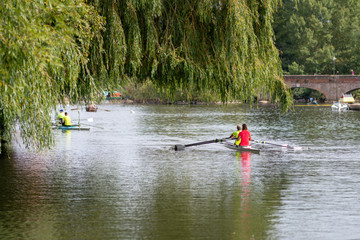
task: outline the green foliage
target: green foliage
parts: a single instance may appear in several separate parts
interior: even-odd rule
[[[282,80],[282,71],[279,61],[278,52],[273,43],[272,16],[277,0],[232,1],[204,0],[193,1],[185,0],[161,0],[95,1],[91,2],[106,19],[106,29],[103,33],[105,53],[104,57],[107,69],[115,71],[119,81],[134,80],[140,83],[150,79],[160,91],[171,99],[179,92],[187,92],[189,98],[194,92],[207,94],[211,92],[217,94],[224,101],[235,99],[240,100],[251,100],[263,94],[269,96],[272,100],[282,102],[282,109],[288,109],[292,103],[292,98]]]
[[[220,96],[210,91],[207,92],[203,91],[199,92],[193,89],[191,91],[190,89],[191,95],[185,90],[177,90],[175,94],[170,99],[163,93],[149,80],[141,83],[137,83],[133,81],[129,81],[123,86],[121,91],[124,97],[128,97],[133,100],[137,102],[161,103],[176,102],[185,102],[185,101],[189,102],[196,101],[208,103],[214,102],[220,100]]]
[[[353,92],[352,93],[353,96],[356,102],[359,102],[360,98],[360,90],[359,89]]]
[[[28,1],[9,0],[0,2],[0,121],[1,139],[10,141],[12,132],[18,123],[25,145],[41,148],[53,144],[50,115],[58,102],[63,102],[66,97],[72,102],[89,99],[96,95],[99,90],[87,67],[89,51],[92,39],[99,36],[103,20],[98,16],[93,7],[88,6],[82,0],[40,0]]]
[[[292,63],[292,64],[288,66],[288,70],[290,75],[303,75],[304,73],[304,66],[301,66],[295,62]]]
[[[122,90],[121,92],[123,97],[129,98],[133,100],[138,102],[145,101],[156,102],[160,101],[161,94],[158,91],[154,85],[151,81],[146,81],[142,83],[137,83],[133,81],[130,81],[123,86],[122,85]]]
[[[295,72],[298,74],[333,74],[334,68],[334,64],[333,57],[335,57],[335,70],[341,74],[350,74],[352,69],[359,73],[360,69],[359,64],[360,56],[359,52],[360,22],[360,1],[346,0],[324,0],[320,1],[308,0],[300,0],[296,6],[293,0],[284,0],[282,5],[275,15],[274,29],[276,34],[276,44],[279,49],[284,71],[289,72]]]

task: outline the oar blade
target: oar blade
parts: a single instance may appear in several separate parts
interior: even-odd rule
[[[175,151],[184,150],[185,149],[185,145],[175,145]]]

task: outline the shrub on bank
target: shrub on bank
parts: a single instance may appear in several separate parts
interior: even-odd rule
[[[210,103],[220,101],[220,97],[216,94],[212,93],[210,90],[205,93],[194,90],[191,90],[190,93],[186,90],[177,90],[174,96],[170,96],[169,94],[161,92],[149,79],[143,83],[139,83],[129,82],[124,85],[122,90],[123,94],[127,98],[131,99],[136,102],[149,103],[174,103],[205,102]]]

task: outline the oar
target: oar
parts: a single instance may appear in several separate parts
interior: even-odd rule
[[[89,126],[102,129],[106,129],[105,128],[92,125],[86,124],[81,123],[81,125]]]
[[[229,138],[223,138],[221,139],[217,139],[206,141],[200,142],[184,145],[175,145],[175,151],[179,150],[183,150],[187,147],[201,145],[213,143],[226,141],[224,140]]]
[[[93,122],[94,121],[93,118],[89,118],[85,119],[79,119],[81,120],[85,120],[89,122]]]
[[[267,144],[277,146],[288,148],[290,148],[296,150],[300,150],[304,148],[301,147],[291,146],[287,144],[277,144],[269,142],[256,140],[250,140],[256,143]]]

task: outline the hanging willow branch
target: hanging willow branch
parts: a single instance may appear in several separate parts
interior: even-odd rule
[[[220,94],[222,101],[233,99],[250,102],[256,97],[265,96],[280,103],[284,111],[292,106],[292,97],[282,80],[282,73],[277,50],[274,46],[272,24],[274,10],[279,0],[196,0],[109,0],[104,4],[100,5],[98,1],[91,2],[107,20],[107,27],[104,35],[106,39],[105,47],[106,51],[105,58],[111,67],[118,60],[124,61],[117,70],[122,79],[132,78],[138,81],[143,81],[149,78],[164,92],[174,93],[179,89],[194,90],[202,92],[209,91]],[[121,51],[117,51],[111,47],[121,41]],[[119,34],[109,34],[113,32],[119,32]]]
[[[51,146],[53,142],[51,127],[51,113],[59,102],[64,103],[65,97],[72,103],[95,96],[98,89],[88,67],[88,57],[92,39],[101,39],[102,18],[96,12],[93,7],[86,5],[83,1],[61,0],[38,0],[28,1],[8,0],[0,2],[0,135],[1,140],[10,141],[12,133],[18,125],[26,146],[34,146],[40,148]]]

